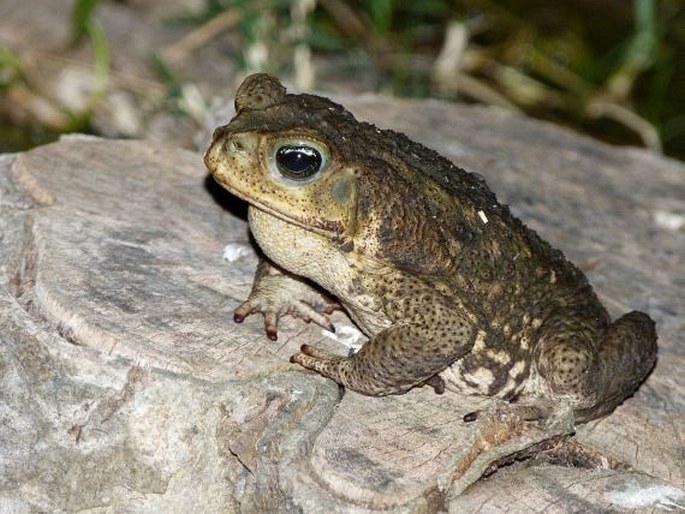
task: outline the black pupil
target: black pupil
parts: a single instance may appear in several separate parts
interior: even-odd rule
[[[277,150],[276,155],[276,162],[280,171],[284,176],[295,179],[302,179],[310,177],[318,171],[322,164],[322,158],[320,153],[315,149],[311,147],[303,145],[284,145]]]

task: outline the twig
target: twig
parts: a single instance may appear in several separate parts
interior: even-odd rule
[[[632,111],[622,106],[610,101],[602,99],[597,99],[589,102],[586,108],[586,113],[593,118],[605,117],[615,120],[633,131],[640,137],[646,147],[655,153],[662,154],[663,152],[661,140],[657,130],[652,124]]]
[[[241,15],[238,9],[228,9],[221,14],[213,18],[203,25],[192,31],[175,43],[167,47],[162,53],[163,59],[172,62],[177,62],[181,60],[194,50],[206,44],[222,32],[237,25],[241,18]]]

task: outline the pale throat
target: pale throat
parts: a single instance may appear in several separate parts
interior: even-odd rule
[[[290,272],[307,278],[315,282],[333,294],[339,295],[342,284],[352,279],[340,271],[349,269],[344,257],[324,236],[319,235],[276,217],[250,205],[248,209],[248,220],[251,231],[256,241],[267,257],[277,265]]]

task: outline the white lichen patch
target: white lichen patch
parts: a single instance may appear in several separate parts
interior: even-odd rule
[[[624,490],[618,491],[611,491],[604,494],[605,498],[613,504],[626,509],[634,509],[659,507],[668,511],[680,511],[685,510],[685,491],[673,487],[662,485],[654,485],[646,487],[635,483],[635,487],[630,487]]]
[[[685,215],[679,214],[672,212],[661,210],[655,210],[653,213],[653,218],[656,225],[662,228],[673,231],[679,230],[685,226]]]
[[[343,345],[355,353],[360,349],[366,339],[363,333],[355,327],[351,325],[340,325],[336,324],[336,332],[331,332],[327,330],[322,330],[321,332],[323,336],[330,338]]]
[[[248,244],[242,243],[228,243],[223,250],[222,256],[225,261],[232,263],[237,261],[245,257],[253,254],[253,250]]]

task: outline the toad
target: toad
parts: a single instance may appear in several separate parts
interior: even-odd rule
[[[364,395],[399,394],[428,383],[441,393],[449,376],[449,387],[466,394],[477,394],[541,405],[570,402],[579,423],[609,413],[638,387],[655,364],[657,350],[655,324],[647,314],[633,310],[612,322],[583,273],[500,204],[483,179],[456,166],[446,158],[399,133],[356,120],[346,109],[324,97],[307,94],[289,94],[275,77],[261,73],[246,77],[235,97],[236,115],[227,125],[217,128],[204,160],[217,183],[248,203],[249,228],[263,254],[249,298],[235,310],[234,319],[239,322],[252,313],[262,313],[267,334],[275,340],[278,318],[290,313],[332,329],[327,315],[337,305],[321,294],[321,289],[334,297],[369,339],[355,355],[341,356],[307,344],[291,360]]]

